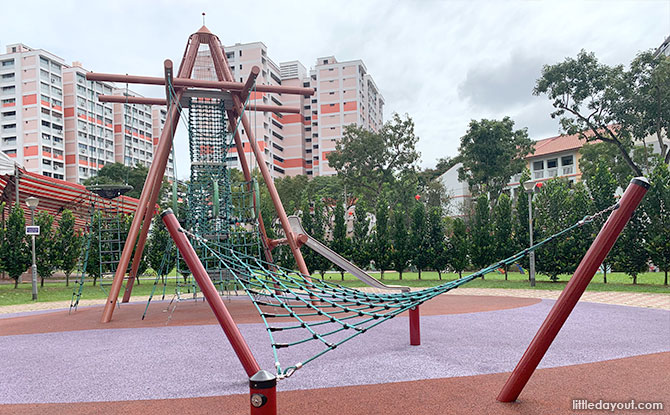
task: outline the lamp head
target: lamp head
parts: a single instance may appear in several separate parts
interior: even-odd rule
[[[27,198],[26,198],[25,202],[30,209],[34,209],[38,206],[39,202],[39,199],[35,197],[31,196]]]

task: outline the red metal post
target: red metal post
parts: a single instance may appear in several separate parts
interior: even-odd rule
[[[570,314],[600,265],[613,246],[622,230],[639,204],[649,187],[649,182],[643,176],[633,179],[624,193],[619,203],[619,208],[613,211],[582,260],[577,269],[558,299],[496,399],[502,402],[511,402],[516,400]]]
[[[111,320],[116,303],[123,281],[142,223],[145,219],[145,214],[148,206],[154,206],[156,202],[157,192],[152,192],[155,186],[160,186],[168,160],[172,143],[170,132],[175,130],[179,121],[180,108],[176,104],[169,109],[164,128],[143,188],[137,210],[133,219],[114,278],[102,316],[101,322],[106,323]],[[180,76],[190,76],[194,65],[200,40],[198,34],[193,34],[189,39],[186,51],[181,63],[179,71]],[[181,98],[182,92],[177,91],[176,101]]]
[[[409,314],[410,336],[410,345],[417,346],[421,344],[420,329],[420,314],[419,307],[418,305],[409,309]]]
[[[263,155],[258,146],[248,119],[246,115],[243,111],[243,105],[239,96],[233,93],[233,100],[238,114],[240,114],[242,124],[247,134],[250,146],[256,158],[259,169],[264,179],[274,206],[277,213],[295,259],[299,270],[303,275],[310,276],[309,272],[290,227],[287,216],[275,187],[273,180],[265,163]],[[209,40],[210,49],[216,66],[219,66],[222,73],[227,79],[232,80],[232,76],[219,39],[212,35]],[[244,151],[239,154],[239,158],[245,157]],[[313,89],[310,94],[314,93]]]
[[[87,80],[136,84],[165,85],[165,79],[160,77],[138,76],[117,74],[95,73],[91,72],[86,75]],[[245,83],[229,81],[215,81],[192,79],[184,77],[180,76],[173,79],[173,84],[175,88],[182,87],[189,87],[211,89],[219,89],[233,91],[242,91]],[[305,87],[296,87],[276,85],[256,85],[256,91],[263,92],[302,95],[313,95],[313,89]]]
[[[247,116],[243,111],[243,104],[238,94],[232,95],[235,108],[240,115],[242,124],[247,134],[248,140],[251,148],[257,161],[259,169],[264,179],[274,206],[288,241],[291,250],[295,258],[297,267],[302,274],[309,277],[309,272],[303,257],[296,243],[295,236],[292,232],[288,219],[276,189],[268,168],[265,163],[264,157],[257,143]],[[220,65],[223,72],[228,79],[232,78],[225,55],[223,53],[221,43],[217,37],[213,36],[209,40],[210,49],[216,66]],[[244,153],[240,153],[239,158],[245,157]],[[314,93],[312,90],[310,95]]]
[[[149,230],[155,207],[150,205],[146,207],[139,238],[132,261],[131,271],[128,277],[124,294],[122,299],[122,303],[129,302],[141,261],[143,251],[148,235]],[[170,99],[172,93],[168,86],[173,78],[173,62],[167,59],[164,63],[165,82],[166,86],[166,99]],[[159,184],[153,186],[151,195],[149,200],[157,200],[162,186],[163,175],[161,175]]]
[[[98,95],[98,99],[100,102],[119,103],[141,104],[146,105],[167,105],[166,99],[160,98],[134,97],[129,97],[114,95]],[[253,109],[257,111],[262,111],[278,113],[301,113],[301,109],[298,107],[281,106],[277,105],[261,104],[256,104]]]
[[[162,219],[179,250],[184,260],[187,264],[223,330],[226,335],[246,372],[250,378],[261,370],[250,349],[232,318],[218,292],[185,234],[181,231],[181,227],[179,223],[171,209],[168,209],[161,214]]]
[[[276,377],[269,372],[264,370],[263,369],[250,378],[250,415],[277,415],[276,390]]]

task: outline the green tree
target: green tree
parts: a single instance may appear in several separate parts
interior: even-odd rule
[[[483,119],[479,121],[472,120],[466,134],[462,137],[459,152],[463,165],[459,170],[459,180],[468,182],[473,195],[486,194],[495,202],[513,175],[521,172],[526,164],[525,157],[534,150],[533,143],[528,136],[527,129],[514,130],[514,122],[508,116],[499,121]]]
[[[646,228],[645,224],[646,220],[644,209],[638,208],[633,214],[619,237],[613,250],[613,268],[621,272],[628,274],[633,280],[633,284],[637,284],[637,274],[647,271],[649,258],[647,248],[645,245]]]
[[[408,231],[407,218],[403,209],[398,204],[391,214],[393,224],[392,231],[392,242],[390,252],[390,257],[393,269],[399,273],[399,280],[402,280],[403,271],[409,266],[410,261],[413,257],[414,251],[411,246],[411,240]]]
[[[528,196],[525,192],[523,185],[526,181],[530,180],[530,171],[526,168],[522,173],[520,179],[520,185],[517,192],[515,211],[516,217],[514,221],[514,231],[515,245],[517,252],[529,247],[530,242],[529,233],[528,199]],[[527,256],[518,261],[526,268],[528,268],[528,261]]]
[[[665,273],[664,285],[668,285],[668,274],[670,267],[670,170],[665,163],[659,163],[655,168],[650,176],[651,186],[643,202],[643,206],[649,217],[649,224],[647,228],[646,246],[651,261],[661,270]]]
[[[158,215],[153,218],[153,222],[150,235],[147,242],[147,246],[145,252],[146,261],[151,268],[157,273],[161,273],[161,266],[167,267],[163,271],[166,275],[171,269],[173,264],[163,264],[164,259],[169,250],[174,251],[174,246],[171,242],[171,238],[168,231],[159,215]],[[172,259],[175,255],[171,255]]]
[[[567,58],[562,62],[552,65],[545,65],[533,91],[535,95],[546,94],[556,110],[551,114],[552,118],[559,117],[563,129],[569,134],[577,134],[588,141],[599,140],[616,148],[622,158],[636,176],[642,176],[640,164],[635,162],[630,153],[634,140],[642,140],[650,134],[656,135],[665,163],[670,162],[663,131],[668,131],[670,119],[670,109],[666,104],[670,95],[670,62],[666,56],[654,56],[649,52],[643,52],[634,59],[628,71],[622,65],[610,66],[599,62],[595,55],[582,50],[576,58]]]
[[[412,212],[412,218],[410,236],[410,243],[411,261],[418,272],[418,279],[421,279],[422,270],[429,266],[430,266],[431,256],[428,240],[428,232],[425,211],[425,205],[420,202],[415,202]]]
[[[56,239],[59,262],[58,266],[64,273],[66,277],[66,286],[69,286],[69,280],[72,273],[77,266],[82,251],[82,247],[84,242],[84,238],[81,233],[75,229],[75,216],[71,210],[67,209],[62,212],[59,222]]]
[[[594,210],[598,212],[603,210],[615,204],[615,193],[618,186],[615,178],[610,169],[609,163],[603,158],[598,158],[593,164],[593,169],[588,169],[583,173],[583,177],[586,181],[593,202]],[[607,270],[612,266],[612,256],[611,253],[603,260],[603,283],[607,283]],[[594,223],[596,229],[600,229],[603,225],[606,218],[605,216],[599,216]]]
[[[351,253],[353,262],[358,266],[363,269],[369,268],[371,257],[370,234],[370,222],[365,204],[360,200],[355,207],[355,212],[353,230],[353,235],[351,243],[352,248]]]
[[[380,274],[382,280],[384,276],[384,271],[388,269],[390,265],[390,248],[388,222],[388,203],[384,197],[382,197],[377,204],[375,215],[375,222],[373,240],[373,252],[372,259],[374,262],[377,269],[380,270],[381,276]]]
[[[89,228],[87,237],[90,238],[89,247],[88,258],[86,266],[86,271],[89,276],[93,277],[93,285],[95,286],[97,282],[97,279],[102,277],[103,269],[103,265],[101,262],[100,240],[102,221],[101,213],[98,210],[93,216]]]
[[[481,194],[477,199],[475,205],[475,209],[471,225],[471,233],[472,237],[471,242],[470,260],[474,266],[480,269],[485,267],[494,262],[496,254],[492,236],[492,229],[490,217],[489,202],[488,198],[485,194]]]
[[[510,257],[516,252],[516,247],[514,242],[512,212],[512,204],[511,200],[507,194],[504,193],[499,196],[498,201],[493,211],[493,240],[496,256],[499,260]],[[508,280],[508,265],[504,265],[505,280]]]
[[[348,252],[349,248],[346,229],[345,214],[343,203],[339,202],[336,205],[334,212],[333,225],[333,230],[332,235],[333,237],[331,245],[333,250],[343,256],[348,256]],[[341,279],[344,280],[344,270],[340,268]]]
[[[564,178],[558,178],[547,181],[533,203],[535,214],[535,229],[538,235],[538,240],[548,237],[574,224],[587,215],[593,213],[592,202],[585,188],[582,183],[578,183],[571,187],[570,183]],[[536,250],[536,267],[538,271],[549,276],[551,281],[558,281],[558,274],[570,274],[574,272],[589,246],[592,239],[592,224],[585,224],[559,239]]]
[[[414,122],[407,114],[404,119],[397,114],[393,114],[392,118],[377,133],[351,123],[346,129],[343,136],[337,143],[336,150],[328,154],[328,162],[337,172],[349,189],[375,205],[381,194],[385,184],[390,185],[394,184],[399,174],[410,170],[415,170],[419,155],[415,148],[418,138],[414,132]]]
[[[14,206],[9,215],[6,226],[5,233],[2,245],[2,261],[10,278],[14,279],[15,283],[14,288],[17,288],[20,277],[32,263],[31,256],[31,250],[26,240],[25,233],[25,221],[22,208]]]
[[[451,269],[459,274],[459,278],[462,278],[462,272],[467,269],[470,263],[471,246],[465,222],[460,218],[455,218],[452,223],[452,227],[450,239],[449,265]]]
[[[326,213],[326,209],[323,203],[319,200],[314,202],[313,213],[313,227],[311,236],[317,240],[325,243],[326,221],[327,220]],[[313,258],[313,269],[309,271],[318,271],[323,280],[326,271],[330,269],[332,265],[329,260],[313,251],[312,250]]]
[[[53,217],[49,214],[42,211],[37,214],[35,224],[40,227],[40,235],[35,237],[35,245],[37,272],[40,278],[40,286],[43,287],[45,278],[50,278],[58,267],[60,253],[58,247],[53,226]]]
[[[429,260],[429,266],[438,272],[438,276],[441,281],[441,272],[447,267],[448,261],[447,253],[450,249],[449,242],[446,237],[443,220],[441,207],[437,206],[429,207],[428,222],[427,249]]]

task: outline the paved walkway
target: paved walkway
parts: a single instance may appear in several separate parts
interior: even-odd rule
[[[659,309],[670,310],[670,294],[627,292],[618,292],[614,291],[604,292],[586,291],[579,301]],[[489,288],[466,288],[451,290],[448,295],[502,296],[547,299],[557,299],[562,291],[558,290],[505,289]],[[0,315],[34,311],[39,311],[69,308],[70,301],[59,301],[57,302],[43,302],[5,306],[0,306]],[[107,299],[82,299],[79,306],[103,305]],[[144,302],[148,301],[148,296],[132,297],[132,302]],[[361,290],[369,292],[383,292],[375,288],[362,287]],[[172,296],[165,296],[169,300]]]

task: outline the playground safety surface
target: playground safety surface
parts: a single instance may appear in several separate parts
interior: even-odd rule
[[[487,296],[454,296],[447,293],[421,306],[422,346],[408,346],[408,319],[402,316],[385,323],[305,366],[290,378],[279,382],[279,412],[285,414],[576,414],[572,409],[572,399],[662,402],[670,386],[670,312],[664,310],[580,302],[516,403],[503,405],[494,399],[554,302],[546,299]],[[123,304],[109,324],[100,324],[101,307],[84,307],[69,316],[67,310],[33,313],[0,319],[0,350],[4,351],[0,389],[0,414],[87,414],[110,413],[139,414],[248,414],[247,377],[205,302],[181,302],[168,322],[167,302],[153,302],[145,321],[140,320],[145,304]],[[263,369],[273,368],[268,336],[249,300],[234,297],[225,302]],[[285,367],[307,357],[289,348],[281,359]]]

